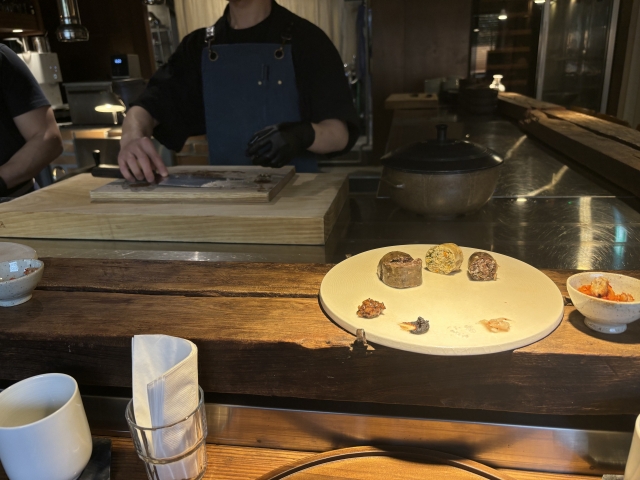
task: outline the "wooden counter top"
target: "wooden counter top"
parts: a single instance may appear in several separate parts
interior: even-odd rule
[[[640,400],[640,322],[632,323],[624,334],[607,336],[587,329],[580,314],[572,307],[566,307],[562,323],[550,336],[530,346],[508,352],[474,357],[438,357],[404,352],[373,344],[367,351],[353,347],[354,337],[331,322],[323,313],[316,298],[321,280],[331,266],[310,264],[265,264],[113,260],[45,259],[45,278],[29,303],[0,312],[0,379],[13,381],[44,372],[65,372],[75,377],[81,385],[131,387],[131,335],[149,333],[161,333],[189,338],[199,346],[200,384],[209,392],[330,400],[430,406],[548,414],[636,414]],[[564,282],[572,271],[545,271],[566,295]],[[626,272],[640,279],[640,271]]]
[[[280,450],[261,448],[239,447],[209,444],[207,448],[208,466],[203,480],[253,480],[275,469],[315,454],[308,452]],[[112,438],[112,451],[111,480],[146,480],[147,478],[142,461],[137,457],[131,440],[127,438]],[[599,480],[602,476],[593,476],[540,473],[520,470],[498,469],[502,472],[506,473],[516,480]],[[0,465],[0,480],[7,480],[6,476]]]

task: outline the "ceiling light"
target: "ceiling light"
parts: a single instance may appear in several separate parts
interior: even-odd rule
[[[473,29],[473,32],[478,33],[480,30],[477,28]]]
[[[21,33],[25,31],[22,29],[13,29],[12,32],[15,33]]]
[[[534,0],[534,3],[538,4],[542,4],[546,3],[546,0]]]
[[[498,17],[499,20],[506,20],[508,17],[505,9],[502,9],[499,14]]]

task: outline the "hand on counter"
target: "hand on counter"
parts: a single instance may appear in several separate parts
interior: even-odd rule
[[[168,176],[168,170],[150,138],[157,121],[143,108],[135,106],[129,110],[123,126],[123,131],[121,141],[121,148],[118,158],[118,164],[123,175],[129,182],[146,179],[149,183],[153,183],[155,177],[154,170],[164,177]]]

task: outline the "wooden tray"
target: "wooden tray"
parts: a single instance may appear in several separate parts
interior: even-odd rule
[[[479,282],[471,281],[466,273],[468,257],[477,250],[463,247],[464,259],[461,271],[447,275],[436,274],[423,269],[423,284],[417,288],[397,289],[387,286],[378,279],[376,271],[380,258],[390,251],[400,250],[424,261],[425,253],[434,245],[403,245],[372,250],[349,258],[334,267],[324,278],[320,290],[320,300],[325,311],[338,325],[355,334],[358,329],[364,329],[367,340],[390,347],[420,353],[439,355],[477,355],[501,352],[525,346],[544,338],[560,324],[564,313],[563,297],[555,284],[544,274],[530,265],[507,256],[489,252],[499,264],[497,281]],[[372,319],[359,318],[356,314],[357,308],[367,297],[382,302],[387,306],[382,316]],[[399,323],[415,321],[419,315],[430,321],[430,331],[421,335],[414,335],[400,328]],[[491,333],[479,321],[505,317],[511,320],[509,332]]]
[[[355,447],[328,452],[303,459],[280,468],[262,476],[257,480],[278,480],[287,478],[293,480],[371,480],[375,479],[394,480],[417,480],[446,478],[453,480],[475,480],[483,478],[494,480],[512,480],[511,476],[497,471],[476,462],[440,452],[408,447],[387,447],[383,448],[369,447]]]
[[[279,169],[275,169],[253,166],[241,166],[236,168],[225,166],[193,166],[191,167],[169,167],[169,173],[176,175],[200,172],[211,176],[211,183],[216,186],[193,188],[162,186],[130,187],[128,182],[124,180],[117,180],[91,191],[90,195],[92,202],[112,202],[127,203],[132,202],[155,203],[169,203],[173,201],[199,203],[215,203],[224,202],[247,203],[263,203],[271,201],[286,185],[295,174],[295,166],[286,166]]]

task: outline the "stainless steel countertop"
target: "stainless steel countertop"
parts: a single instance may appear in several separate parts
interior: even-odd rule
[[[337,263],[346,257],[371,249],[391,245],[452,242],[469,247],[494,251],[520,259],[538,268],[579,269],[640,269],[640,200],[591,174],[535,140],[527,138],[512,122],[500,119],[491,119],[484,121],[469,121],[464,124],[469,140],[488,146],[506,158],[494,196],[480,212],[451,220],[433,220],[399,209],[388,199],[377,199],[374,192],[352,192],[348,206],[325,246],[300,246],[147,242],[3,239],[32,246],[43,257],[121,258],[167,260]],[[375,178],[380,175],[380,168],[344,168],[350,172],[354,186],[375,183]]]

